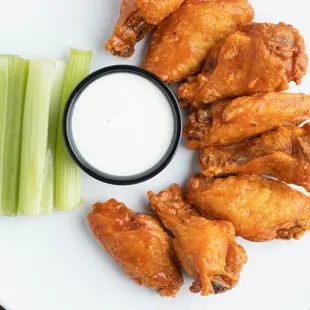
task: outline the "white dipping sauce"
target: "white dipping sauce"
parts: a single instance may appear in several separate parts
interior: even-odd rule
[[[172,141],[174,130],[174,120],[171,107],[164,93],[150,81],[140,75],[129,73],[112,73],[97,79],[82,92],[75,105],[72,116],[72,133],[75,144],[84,159],[95,168],[104,173],[116,176],[131,176],[144,172],[153,167],[162,159],[167,152]]]

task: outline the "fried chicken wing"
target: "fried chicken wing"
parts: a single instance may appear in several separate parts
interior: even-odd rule
[[[283,23],[276,24],[260,23],[253,23],[244,26],[240,31],[236,32],[228,37],[223,45],[214,49],[208,56],[203,72],[190,80],[179,88],[178,93],[178,97],[185,104],[189,103],[194,107],[198,107],[204,104],[209,104],[220,99],[245,95],[249,95],[261,92],[281,91],[289,88],[289,82],[293,81],[299,85],[302,79],[305,74],[308,63],[308,58],[305,52],[305,45],[304,40],[297,30],[291,26]]]
[[[281,239],[289,239],[293,238],[298,239],[310,228],[310,198],[283,183],[258,176],[253,175],[251,176],[233,176],[226,178],[206,178],[202,176],[193,176],[188,185],[186,196],[187,200],[198,210],[200,214],[208,218],[225,220],[229,221],[234,225],[237,235],[252,241],[268,241],[276,238]]]
[[[207,55],[211,48],[218,42],[222,40],[245,24],[251,22],[254,16],[254,11],[247,0],[186,0],[178,10],[157,27],[153,35],[143,67],[152,72],[158,76],[167,83],[178,82],[183,80],[190,76],[199,72],[202,68]]]
[[[120,9],[120,16],[118,21],[114,28],[114,32],[110,39],[105,44],[105,48],[114,55],[125,57],[130,57],[134,52],[134,48],[136,43],[144,38],[147,34],[180,6],[184,0],[123,0]]]
[[[207,177],[211,177],[215,175],[232,174],[266,174],[275,177],[284,182],[301,186],[310,191],[310,124],[308,123],[301,128],[294,126],[287,126],[281,127],[260,137],[233,145],[224,147],[209,147],[205,148],[199,152],[199,158],[202,174]]]
[[[188,121],[184,128],[183,133],[188,139],[187,145],[189,149],[197,149],[209,146],[217,145],[222,146],[240,142],[245,139],[260,135],[277,127],[283,125],[291,124],[298,125],[310,118],[310,96],[302,94],[280,93],[267,93],[265,94],[239,98],[230,100],[224,100],[207,108],[198,110],[190,114]]]
[[[157,289],[160,295],[165,296],[175,296],[183,284],[183,279],[179,269],[176,264],[174,251],[171,240],[155,219],[147,215],[135,213],[127,208],[124,204],[112,199],[105,203],[96,203],[93,207],[93,211],[89,214],[88,219],[91,228],[95,236],[107,252],[113,257],[115,261],[121,268],[125,274],[139,285],[143,285],[149,288]]]
[[[186,203],[180,187],[175,184],[168,190],[163,191],[156,196],[152,191],[148,193],[150,201],[150,207],[162,221],[166,228],[170,230],[175,237],[173,242],[176,253],[184,269],[195,281],[190,289],[194,293],[201,292],[203,296],[225,292],[235,286],[238,282],[240,273],[247,258],[245,251],[235,240],[235,230],[231,223],[224,221],[211,221],[199,216],[197,212]]]

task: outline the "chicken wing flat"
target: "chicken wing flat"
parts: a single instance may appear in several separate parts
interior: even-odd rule
[[[218,42],[222,40],[245,24],[251,22],[254,16],[254,11],[247,0],[186,0],[181,7],[161,24],[157,28],[153,36],[149,47],[147,56],[142,66],[158,76],[167,83],[182,81],[188,77],[197,73],[202,69],[204,62],[209,51]]]
[[[105,44],[105,48],[114,55],[125,57],[130,57],[134,52],[135,44],[146,36],[150,31],[178,8],[184,0],[123,0],[120,9],[120,16],[118,21],[114,28],[114,32],[110,39]]]
[[[201,292],[203,296],[225,292],[235,286],[238,282],[240,273],[247,258],[245,251],[235,240],[235,230],[231,223],[224,221],[211,221],[199,216],[197,212],[186,203],[180,187],[175,184],[168,190],[163,191],[156,196],[152,191],[148,193],[150,201],[150,207],[162,221],[166,228],[174,234],[175,238],[173,242],[176,253],[184,269],[195,281],[190,289],[194,293]]]
[[[290,126],[281,127],[260,137],[233,145],[224,147],[209,147],[205,148],[199,152],[199,158],[202,174],[207,177],[211,177],[215,175],[234,174],[266,174],[275,177],[284,182],[301,186],[310,191],[310,124],[308,123],[302,127]]]
[[[310,198],[283,183],[258,176],[253,175],[251,176],[233,176],[226,178],[206,178],[202,176],[193,176],[188,185],[186,196],[187,200],[198,210],[200,214],[208,218],[217,219],[221,219],[229,221],[234,225],[237,235],[252,241],[268,241],[276,238],[281,239],[289,239],[293,238],[298,239],[310,228]]]
[[[123,204],[113,199],[105,203],[98,203],[93,206],[93,211],[89,214],[88,219],[91,228],[95,236],[104,248],[114,259],[126,275],[137,283],[153,289],[157,289],[160,295],[165,296],[175,296],[183,284],[183,279],[179,269],[176,264],[172,242],[168,235],[164,232],[159,223],[153,218],[144,214],[138,214],[130,210]]]
[[[249,95],[261,92],[281,91],[289,88],[289,82],[294,81],[299,85],[305,73],[308,63],[308,58],[305,52],[305,45],[304,40],[297,30],[290,25],[282,23],[277,24],[259,23],[253,23],[243,26],[242,30],[236,32],[228,37],[223,45],[212,50],[208,56],[203,72],[190,80],[179,88],[178,93],[179,99],[185,104],[191,104],[191,106],[196,107],[214,102],[220,99],[245,95]]]
[[[269,93],[246,97],[240,97],[236,99],[222,101],[206,108],[198,110],[190,114],[188,121],[183,130],[184,135],[188,138],[187,147],[190,149],[197,149],[209,146],[217,145],[221,146],[233,144],[252,137],[257,136],[283,125],[291,124],[298,125],[310,118],[310,96],[302,94],[280,93]]]

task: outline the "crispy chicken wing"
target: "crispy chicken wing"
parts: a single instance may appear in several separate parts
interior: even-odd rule
[[[199,216],[197,212],[188,205],[185,201],[180,187],[175,184],[169,190],[163,191],[156,196],[152,191],[148,193],[150,200],[150,207],[162,221],[166,228],[170,230],[175,237],[174,242],[175,251],[184,269],[195,281],[190,289],[193,293],[197,293],[201,291],[201,295],[215,294],[224,292],[235,286],[238,282],[240,273],[247,258],[245,250],[235,242],[235,230],[231,223],[224,221],[211,221]]]
[[[154,73],[167,83],[182,81],[188,77],[197,73],[201,70],[204,62],[209,51],[218,42],[222,40],[245,24],[251,22],[254,16],[254,11],[247,0],[186,0],[181,7],[161,24],[158,27],[153,35],[143,67]]]
[[[198,107],[204,104],[208,104],[224,98],[255,94],[261,92],[280,91],[288,89],[290,81],[295,81],[296,84],[300,84],[302,78],[305,74],[308,63],[308,59],[305,50],[305,45],[304,40],[297,30],[291,26],[283,23],[276,24],[260,23],[253,23],[244,26],[241,31],[236,32],[228,37],[223,45],[212,50],[208,56],[203,72],[190,80],[179,88],[178,93],[178,97],[184,104],[189,103],[194,107]]]
[[[247,174],[267,174],[287,183],[295,184],[301,186],[310,191],[310,124],[308,123],[302,127],[290,126],[281,127],[260,137],[233,145],[224,147],[207,147],[200,151],[199,158],[202,174],[208,177],[215,175],[232,174],[240,173]]]
[[[88,220],[91,228],[95,236],[104,248],[114,259],[126,275],[137,283],[153,289],[157,289],[160,295],[165,296],[175,296],[183,284],[183,279],[179,269],[176,264],[174,251],[171,240],[154,218],[144,214],[138,214],[130,210],[123,204],[112,199],[105,203],[98,203],[93,206],[93,212],[89,213]]]
[[[218,145],[222,146],[240,142],[245,139],[253,137],[274,129],[279,126],[289,124],[298,125],[310,118],[310,96],[300,94],[280,93],[269,93],[247,97],[242,97],[231,100],[225,100],[203,109],[198,110],[192,113],[189,117],[187,125],[185,125],[183,133],[188,139],[187,146],[191,149],[197,149],[209,146]]]
[[[177,10],[184,0],[123,0],[121,6],[119,20],[115,26],[113,35],[111,37],[105,44],[105,48],[114,55],[125,57],[130,57],[134,52],[135,44],[142,39],[156,26],[160,23],[168,16],[176,10]]]
[[[310,228],[310,198],[283,183],[258,176],[254,175],[250,176],[233,176],[226,178],[206,178],[202,176],[193,176],[188,185],[186,197],[191,204],[196,207],[200,214],[208,218],[217,219],[221,219],[229,221],[234,225],[237,235],[252,241],[268,241],[276,238],[281,239],[289,239],[293,238],[298,239]]]

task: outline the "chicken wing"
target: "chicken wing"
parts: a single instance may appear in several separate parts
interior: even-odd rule
[[[222,146],[240,142],[245,139],[260,135],[277,127],[283,125],[291,124],[298,125],[310,118],[310,96],[302,94],[280,93],[269,93],[247,97],[241,97],[236,99],[223,101],[203,109],[198,110],[192,113],[189,117],[188,122],[185,126],[183,132],[188,139],[187,145],[189,149],[197,149],[209,146],[218,145]]]
[[[160,23],[168,16],[176,10],[177,10],[184,0],[123,0],[120,9],[120,16],[118,21],[114,28],[114,32],[110,39],[105,44],[105,48],[114,55],[125,57],[130,57],[134,52],[134,48],[136,43],[141,40],[156,26]]]
[[[98,203],[93,206],[93,211],[89,214],[88,219],[91,228],[95,236],[104,248],[114,259],[126,275],[137,283],[153,289],[157,289],[160,295],[165,296],[175,296],[183,284],[183,279],[179,269],[176,264],[174,251],[171,240],[154,218],[144,214],[138,214],[130,210],[123,204],[112,199],[105,203]]]
[[[240,273],[247,258],[245,251],[235,240],[235,230],[231,223],[224,221],[211,221],[199,216],[197,212],[188,205],[185,201],[180,187],[175,184],[169,190],[163,191],[156,196],[152,191],[148,193],[150,201],[150,207],[161,220],[166,227],[174,234],[175,238],[173,242],[176,253],[184,269],[195,281],[190,289],[194,293],[201,292],[203,296],[225,292],[235,286],[238,282]]]
[[[254,11],[247,0],[186,0],[181,7],[161,24],[158,27],[153,35],[143,67],[152,72],[158,76],[167,83],[178,82],[183,80],[190,76],[199,72],[202,68],[203,64],[210,49],[218,42],[222,40],[245,24],[251,22],[254,16]]]
[[[275,177],[284,182],[301,186],[310,191],[310,124],[308,123],[302,127],[290,126],[280,127],[276,130],[255,139],[242,142],[241,143],[225,147],[209,147],[205,148],[199,152],[199,158],[202,174],[207,177],[211,177],[215,175],[234,174],[266,174]]]
[[[211,103],[224,98],[255,94],[260,92],[281,91],[289,88],[289,82],[294,81],[299,85],[305,73],[308,63],[308,58],[305,52],[305,45],[304,40],[297,30],[291,26],[283,23],[276,24],[260,23],[254,23],[243,26],[241,31],[236,32],[228,37],[223,45],[212,50],[208,56],[203,72],[190,80],[179,88],[178,93],[179,98],[184,104],[188,103],[197,108],[202,105]]]
[[[258,176],[253,175],[251,176],[233,176],[226,178],[206,178],[202,176],[193,176],[188,185],[186,196],[187,200],[198,210],[200,214],[208,218],[215,219],[221,219],[229,221],[234,225],[237,235],[252,241],[268,241],[276,238],[281,239],[289,239],[293,238],[298,239],[310,228],[310,198],[283,183]]]

